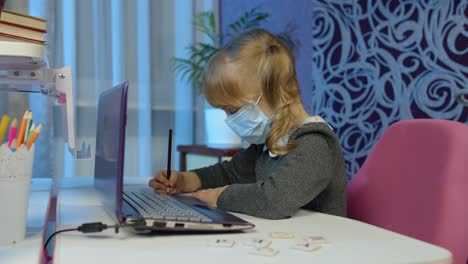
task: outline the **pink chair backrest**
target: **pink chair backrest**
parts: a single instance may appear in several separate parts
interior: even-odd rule
[[[360,170],[352,179],[348,185],[348,217],[355,219],[443,247],[451,251],[456,264],[466,264],[468,260],[468,126],[458,122],[444,120],[422,119],[399,121],[388,128],[376,144]]]

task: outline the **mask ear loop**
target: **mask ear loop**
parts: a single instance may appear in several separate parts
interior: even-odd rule
[[[263,94],[262,92],[261,94],[258,99],[257,99],[255,104],[258,105],[259,102]]]

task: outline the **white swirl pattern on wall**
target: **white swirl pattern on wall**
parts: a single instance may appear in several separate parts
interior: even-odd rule
[[[468,0],[374,1],[333,1],[313,0],[314,10],[312,25],[313,51],[313,71],[312,75],[314,90],[312,98],[314,113],[322,116],[332,125],[341,141],[346,161],[348,179],[355,174],[382,133],[388,126],[397,121],[406,119],[425,118],[448,119],[468,123],[468,108],[457,102],[456,97],[460,91],[468,89]]]

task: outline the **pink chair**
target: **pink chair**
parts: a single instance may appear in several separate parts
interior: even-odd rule
[[[422,119],[416,119],[397,122],[388,128],[376,144],[362,167],[349,183],[347,189],[348,217],[399,233],[446,248],[452,252],[454,264],[468,264],[468,126],[462,123],[444,120]]]

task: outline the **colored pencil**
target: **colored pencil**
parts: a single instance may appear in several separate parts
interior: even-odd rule
[[[36,128],[34,123],[32,123],[31,127],[28,133],[28,140],[30,138],[35,129]]]
[[[26,111],[21,122],[20,130],[19,131],[18,138],[16,144],[16,148],[18,148],[23,144],[26,127],[28,120],[29,114],[29,110],[26,110]]]
[[[27,149],[29,150],[34,143],[37,139],[39,135],[41,132],[43,126],[41,122],[36,129],[34,131],[30,138],[26,144]]]
[[[0,124],[0,146],[2,142],[8,128],[8,125],[10,118],[8,115],[3,115]]]
[[[27,142],[28,141],[30,126],[31,126],[33,115],[31,110],[28,115],[26,127],[25,132],[24,138],[24,142]]]
[[[14,139],[11,145],[10,150],[13,152],[15,152],[17,148],[16,147],[16,143],[17,139]]]
[[[14,118],[12,122],[11,123],[9,132],[8,141],[8,147],[10,148],[16,136],[17,132],[17,118]]]

